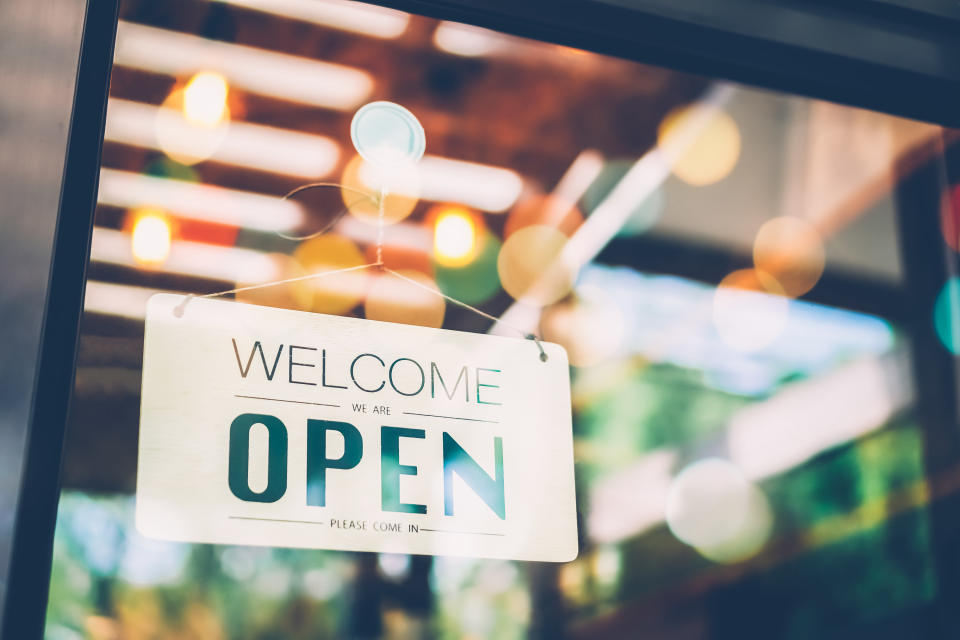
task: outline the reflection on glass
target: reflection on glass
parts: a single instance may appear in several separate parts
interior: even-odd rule
[[[940,171],[935,150],[954,143],[937,127],[831,104],[766,92],[465,26],[337,0],[187,0],[180,11],[149,11],[143,1],[125,0],[122,5],[72,411],[66,444],[47,621],[47,638],[409,639],[514,638],[807,638],[915,627],[941,597],[936,501],[956,491],[953,466],[932,470],[950,393],[929,381],[949,368],[960,343],[960,285],[947,271],[935,282],[916,281],[956,245],[957,175],[942,171],[937,194],[905,186],[911,171]],[[231,295],[246,303],[467,331],[505,331],[433,290],[564,346],[569,353],[580,537],[579,558],[563,565],[418,556],[183,544],[144,539],[133,526],[144,304],[155,291],[200,295],[300,278]],[[421,163],[383,169],[352,156],[350,117],[371,99],[401,103],[422,122],[428,146]],[[932,215],[920,265],[900,230],[921,222]],[[368,268],[310,280],[309,275],[381,262],[410,280]]]

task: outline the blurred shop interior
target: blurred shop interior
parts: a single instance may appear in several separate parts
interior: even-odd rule
[[[957,317],[960,281],[940,272],[957,243],[960,188],[943,161],[957,136],[934,125],[743,86],[345,0],[124,0],[121,7],[74,395],[65,453],[46,629],[47,639],[566,638],[847,638],[887,632],[910,638],[943,590],[931,502],[960,488],[960,474],[935,449],[945,401],[936,371],[960,351]],[[581,547],[578,559],[568,564],[182,544],[145,539],[132,527],[145,301],[159,290],[201,295],[374,261],[377,208],[355,194],[387,181],[383,262],[414,280],[566,347],[570,357]],[[242,302],[474,332],[516,333],[400,279],[365,271],[236,293]],[[426,131],[427,151],[419,165],[381,177],[355,154],[349,124],[357,108],[375,99],[397,102],[416,114]]]

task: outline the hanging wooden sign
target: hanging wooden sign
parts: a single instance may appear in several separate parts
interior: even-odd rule
[[[563,347],[544,342],[545,362],[533,341],[324,315],[197,298],[184,305],[182,296],[160,293],[149,300],[145,334],[136,507],[137,529],[146,536],[182,541],[568,562],[578,555],[568,363]]]

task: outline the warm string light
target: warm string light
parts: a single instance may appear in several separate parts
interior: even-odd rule
[[[444,209],[437,215],[434,225],[434,250],[435,258],[439,264],[449,267],[463,266],[469,263],[474,259],[477,249],[477,226],[469,212],[461,207],[449,207]]]
[[[162,264],[170,254],[172,239],[171,225],[167,216],[158,210],[143,210],[134,214],[134,220],[131,237],[131,250],[135,261],[141,265],[150,266],[156,266]]]
[[[169,157],[182,164],[191,165],[208,159],[216,154],[226,139],[230,122],[230,114],[227,102],[229,89],[225,78],[216,72],[202,71],[192,76],[183,87],[173,90],[155,114],[154,128],[157,146]]]
[[[228,86],[226,79],[219,73],[204,71],[196,74],[189,80],[183,90],[183,102],[182,113],[186,121],[194,125],[205,127],[214,127],[230,116],[227,106]]]

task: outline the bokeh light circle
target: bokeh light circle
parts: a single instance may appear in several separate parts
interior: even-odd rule
[[[388,273],[383,273],[376,277],[365,302],[365,317],[369,319],[437,328],[442,326],[447,302],[439,295]],[[403,270],[398,273],[434,291],[438,289],[434,281],[422,273],[412,270]]]
[[[409,163],[404,163],[387,167],[370,164],[359,155],[348,161],[341,178],[341,193],[344,204],[352,215],[363,221],[374,225],[378,224],[380,214],[379,199],[382,193],[386,193],[383,203],[383,216],[385,224],[392,224],[404,219],[413,211],[418,201],[420,180],[417,166]]]
[[[934,328],[939,339],[946,349],[955,355],[960,355],[960,278],[954,277],[948,280],[941,289],[936,299],[934,307]]]
[[[739,351],[748,352],[759,351],[774,342],[782,333],[788,318],[789,302],[777,280],[768,274],[755,269],[744,269],[733,272],[723,279],[716,289],[713,301],[713,320],[719,335],[726,344]]]
[[[674,478],[668,493],[666,515],[668,527],[675,537],[696,549],[701,555],[717,562],[731,563],[745,560],[760,551],[769,538],[772,530],[773,518],[769,503],[763,493],[745,477],[741,470],[727,460],[716,458],[708,458],[695,462],[684,469]]]
[[[765,222],[759,230],[755,238],[753,250],[754,263],[756,268],[774,277],[788,297],[796,297],[808,292],[813,288],[822,275],[825,265],[825,250],[819,233],[810,223],[795,217],[776,217]]]
[[[228,85],[226,79],[219,73],[206,71],[195,74],[184,87],[182,112],[185,120],[191,124],[203,127],[214,127],[221,123],[229,114],[227,107]]]
[[[212,125],[198,124],[187,120],[184,114],[184,89],[175,89],[164,101],[161,108],[157,110],[154,122],[154,131],[158,147],[170,158],[184,165],[193,165],[212,157],[223,143],[229,129],[230,121],[229,109],[224,105],[224,113],[220,119]]]
[[[349,272],[323,276],[299,282],[297,286],[306,287],[312,295],[312,309],[318,313],[344,314],[358,305],[366,293],[369,275],[364,271],[358,270]],[[366,263],[360,249],[349,239],[336,234],[325,234],[305,241],[294,251],[294,257],[304,271],[308,274],[319,273],[360,266]]]
[[[518,230],[503,242],[498,258],[498,272],[503,288],[515,299],[539,306],[549,305],[566,296],[571,290],[575,276],[575,270],[560,258],[567,242],[567,236],[555,228],[542,225],[531,225]]]
[[[732,117],[724,111],[708,105],[695,104],[675,109],[664,118],[658,129],[658,147],[667,158],[675,175],[680,179],[693,186],[704,186],[716,183],[728,176],[737,164],[741,149],[741,136],[736,123]]]
[[[169,218],[159,210],[145,209],[135,213],[131,236],[131,250],[135,261],[139,264],[150,266],[160,265],[166,260],[170,253],[172,242],[172,232]]]
[[[437,263],[445,266],[454,267],[463,266],[470,263],[476,257],[478,234],[478,226],[473,215],[463,207],[455,206],[445,206],[437,213],[433,221],[433,239],[434,257]]]

